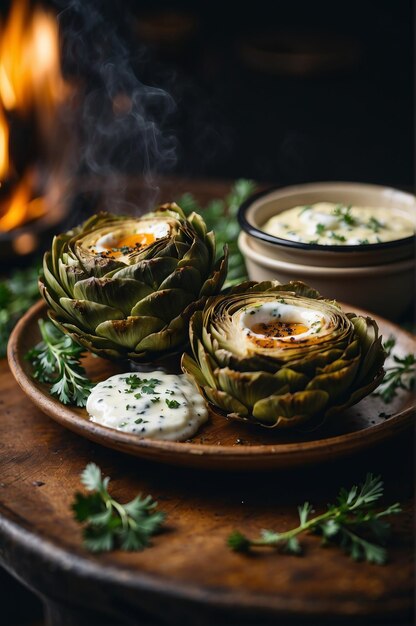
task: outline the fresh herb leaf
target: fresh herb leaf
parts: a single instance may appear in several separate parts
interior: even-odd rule
[[[325,231],[326,229],[324,224],[318,223],[316,226],[315,233],[321,236],[325,234]]]
[[[0,281],[0,359],[6,355],[8,338],[15,325],[22,315],[39,299],[38,279],[39,267],[34,267],[23,270],[15,270],[10,277]]]
[[[341,204],[336,206],[333,210],[333,215],[339,217],[342,222],[349,226],[355,226],[357,223],[356,219],[351,215],[352,206],[350,205],[346,206]]]
[[[337,233],[333,231],[332,233],[331,231],[331,238],[341,243],[345,243],[346,241],[346,237]]]
[[[165,518],[164,512],[156,511],[157,504],[149,495],[145,497],[139,495],[129,502],[123,505],[111,497],[108,491],[109,477],[103,479],[100,468],[93,463],[89,463],[81,474],[81,482],[91,494],[76,493],[72,507],[75,519],[84,525],[83,533],[84,545],[87,549],[93,552],[108,551],[117,548],[128,551],[142,550],[149,545],[150,537],[158,532]]]
[[[382,223],[374,217],[372,215],[369,220],[367,225],[369,229],[371,229],[374,233],[378,233],[383,227]]]
[[[416,356],[410,353],[402,357],[393,354],[393,365],[385,367],[385,375],[381,384],[373,394],[380,397],[386,403],[390,403],[398,394],[399,389],[410,391],[415,388],[416,370]]]
[[[39,324],[42,340],[24,356],[30,361],[34,369],[34,377],[41,382],[51,384],[50,393],[55,396],[64,404],[73,404],[83,408],[94,384],[87,378],[84,368],[80,365],[80,359],[84,352],[83,348],[73,341],[70,336],[62,334],[50,321],[39,320]]]
[[[178,401],[174,400],[165,399],[165,401],[168,407],[171,408],[175,409],[179,407],[180,405],[180,403]]]
[[[321,536],[323,544],[335,544],[339,546],[355,560],[363,560],[377,564],[384,564],[387,559],[387,552],[383,545],[389,536],[390,526],[383,518],[389,515],[398,514],[401,510],[400,505],[396,503],[379,512],[374,511],[373,505],[383,496],[383,483],[380,477],[368,473],[363,484],[358,486],[354,485],[349,490],[341,489],[338,496],[336,505],[328,505],[327,511],[314,517],[310,517],[313,512],[312,505],[306,502],[298,508],[299,518],[299,524],[296,528],[281,533],[264,529],[258,539],[250,539],[239,531],[235,531],[228,537],[227,544],[233,550],[239,552],[248,552],[251,548],[262,547],[273,547],[288,553],[297,555],[301,554],[302,548],[297,536],[305,532],[311,532]]]

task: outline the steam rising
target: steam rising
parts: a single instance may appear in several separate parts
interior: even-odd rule
[[[73,104],[81,109],[78,132],[81,138],[79,154],[79,172],[84,175],[99,177],[102,190],[112,192],[119,197],[123,187],[124,175],[144,177],[149,187],[155,190],[154,175],[171,171],[177,162],[177,141],[170,125],[176,106],[171,96],[161,88],[141,83],[133,69],[127,44],[122,32],[123,24],[105,13],[106,4],[95,0],[59,0],[59,18],[63,48],[62,53],[64,73],[80,81],[81,91],[80,101]],[[111,8],[120,15],[120,4],[114,2]]]

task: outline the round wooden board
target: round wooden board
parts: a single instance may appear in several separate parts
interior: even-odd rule
[[[42,301],[31,308],[16,326],[9,341],[8,358],[11,371],[24,392],[34,404],[60,424],[86,438],[113,449],[154,461],[181,466],[211,469],[265,469],[297,467],[320,463],[349,455],[389,439],[412,424],[415,410],[415,399],[414,394],[403,392],[390,404],[386,405],[376,396],[370,396],[318,429],[310,433],[273,431],[225,419],[213,413],[208,423],[204,425],[193,439],[187,442],[175,442],[141,439],[134,435],[107,428],[90,422],[86,410],[65,406],[49,394],[48,387],[35,381],[31,374],[31,364],[23,357],[40,339],[38,319],[46,316],[46,307]],[[416,351],[416,338],[389,321],[372,315],[376,320],[384,337],[394,336],[396,340],[395,353],[402,354]],[[90,377],[96,382],[120,371],[114,364],[88,355],[84,363]],[[368,314],[354,307],[354,311],[364,315]]]

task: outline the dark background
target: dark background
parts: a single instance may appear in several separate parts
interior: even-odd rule
[[[97,6],[112,30],[126,46],[134,70],[143,83],[163,88],[174,100],[177,109],[163,123],[156,110],[155,118],[163,135],[173,134],[177,141],[175,163],[165,163],[163,157],[153,163],[156,169],[192,176],[208,176],[226,178],[246,177],[279,184],[318,180],[349,180],[414,187],[414,67],[413,44],[414,7],[410,0],[353,0],[339,3],[326,1],[266,2],[235,3],[216,0],[209,2],[167,2],[153,1],[95,2],[84,2],[84,21],[88,22],[87,7]],[[63,1],[62,26],[68,25],[71,3]],[[89,71],[79,61],[69,69],[81,74]],[[103,63],[113,55],[104,45],[100,47]],[[88,48],[86,56],[94,57],[97,52]]]
[[[132,145],[123,143],[123,132],[117,150],[111,155],[111,167],[131,173],[143,173],[145,166],[160,172],[183,176],[231,179],[245,177],[276,184],[323,180],[346,180],[378,183],[414,189],[414,8],[411,0],[352,0],[348,2],[310,1],[237,3],[214,0],[209,2],[147,1],[138,2],[134,0],[65,2],[48,3],[61,13],[64,42],[64,64],[67,75],[83,79],[87,93],[105,86],[100,70],[107,61],[116,62],[121,56],[130,63],[141,84],[162,88],[175,102],[160,118],[158,106],[150,111],[165,147],[145,165],[140,152],[140,138],[135,137]],[[41,614],[40,605],[4,573],[0,572],[2,611],[1,623],[7,626],[33,623]],[[175,147],[173,156],[163,141],[166,136]],[[84,126],[85,142],[92,137]],[[4,15],[8,2],[0,4]],[[82,166],[87,172],[91,164],[84,162]]]

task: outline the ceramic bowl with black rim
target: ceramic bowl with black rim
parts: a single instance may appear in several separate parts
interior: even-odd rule
[[[238,218],[242,229],[239,239],[239,247],[246,261],[249,277],[253,280],[303,280],[320,291],[323,296],[358,306],[393,319],[398,319],[411,310],[415,286],[415,254],[416,196],[397,189],[375,185],[342,182],[303,183],[295,186],[273,189],[252,196],[240,207]],[[376,223],[384,224],[376,238],[369,244],[365,239],[349,245],[353,234],[347,222],[344,230],[338,226],[335,230],[336,237],[346,239],[346,244],[320,237],[316,232],[320,226],[312,212],[309,217],[306,212],[303,219],[308,229],[303,240],[296,236],[267,233],[270,218],[277,218],[284,211],[296,208],[300,212],[306,207],[314,207],[321,203],[331,204],[340,216],[342,226],[342,216],[352,207],[356,215],[360,215],[360,208],[370,209]],[[392,237],[386,232],[392,224],[395,229],[398,219],[408,221],[412,228],[407,236],[383,241],[383,236]],[[323,239],[330,243],[319,243]]]

